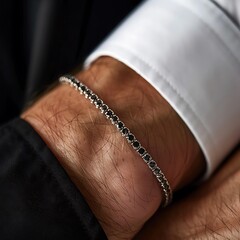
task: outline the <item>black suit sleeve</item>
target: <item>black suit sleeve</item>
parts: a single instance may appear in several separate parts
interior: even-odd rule
[[[58,240],[85,239],[89,240],[94,239],[107,239],[100,226],[82,196],[48,148],[35,131],[24,121],[20,119],[15,119],[0,128],[0,240],[30,239]]]

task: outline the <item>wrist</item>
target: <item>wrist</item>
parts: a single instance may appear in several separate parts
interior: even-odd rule
[[[63,85],[58,87],[39,101],[21,116],[32,125],[48,145],[75,184],[83,195],[96,216],[99,220],[108,236],[115,235],[125,237],[133,234],[139,230],[146,220],[152,216],[161,202],[161,190],[156,180],[145,164],[129,146],[123,137],[119,133],[84,97],[80,95],[68,86]]]
[[[21,116],[31,124],[42,137],[56,156],[70,177],[85,197],[90,206],[110,239],[112,235],[117,235],[122,238],[132,236],[138,231],[148,218],[152,216],[161,203],[161,189],[156,179],[146,165],[127,143],[118,131],[82,96],[68,86],[59,86],[42,98]],[[186,127],[164,99],[143,79],[124,65],[108,58],[104,58],[93,64],[91,68],[76,76],[101,97],[117,114],[136,136],[157,162],[170,182],[171,186],[175,189],[189,181],[200,172],[191,170],[194,174],[185,174],[191,167],[192,158],[197,158],[200,151],[192,135],[188,132]],[[190,148],[186,149],[186,142],[194,141]],[[188,154],[188,159],[182,158]],[[180,138],[184,136],[184,141]],[[200,165],[195,163],[195,167]]]

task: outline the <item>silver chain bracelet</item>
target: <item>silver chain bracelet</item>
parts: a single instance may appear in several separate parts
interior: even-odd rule
[[[69,75],[66,75],[59,78],[59,82],[63,83],[68,84],[73,87],[77,90],[88,99],[89,99],[91,103],[95,105],[96,108],[100,109],[101,113],[108,119],[110,120],[112,124],[113,124],[132,147],[144,161],[153,173],[160,184],[164,196],[164,200],[162,204],[162,207],[169,205],[172,199],[172,191],[169,183],[165,176],[161,170],[151,156],[130,131],[114,112],[94,93],[85,85],[73,76]]]

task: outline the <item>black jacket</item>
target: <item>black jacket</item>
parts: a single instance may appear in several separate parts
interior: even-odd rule
[[[0,109],[0,240],[23,239],[27,240],[50,239],[105,239],[105,235],[100,226],[81,195],[45,144],[32,128],[25,122],[18,117],[26,103],[50,84],[60,75],[69,71],[80,65],[84,59],[92,50],[140,1],[136,0],[74,0],[70,1],[64,0],[29,0],[21,1],[5,0],[1,2],[0,13]]]

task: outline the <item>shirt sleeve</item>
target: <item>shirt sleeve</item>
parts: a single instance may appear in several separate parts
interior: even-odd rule
[[[237,27],[225,13],[212,2],[208,0],[149,0],[144,2],[125,20],[118,27],[85,61],[86,67],[97,58],[104,55],[116,58],[130,67],[143,77],[166,99],[185,122],[197,140],[205,156],[207,163],[206,178],[210,175],[240,140],[240,64],[240,33]]]
[[[214,2],[226,12],[235,22],[238,26],[240,23],[240,1],[238,0],[211,0]]]

